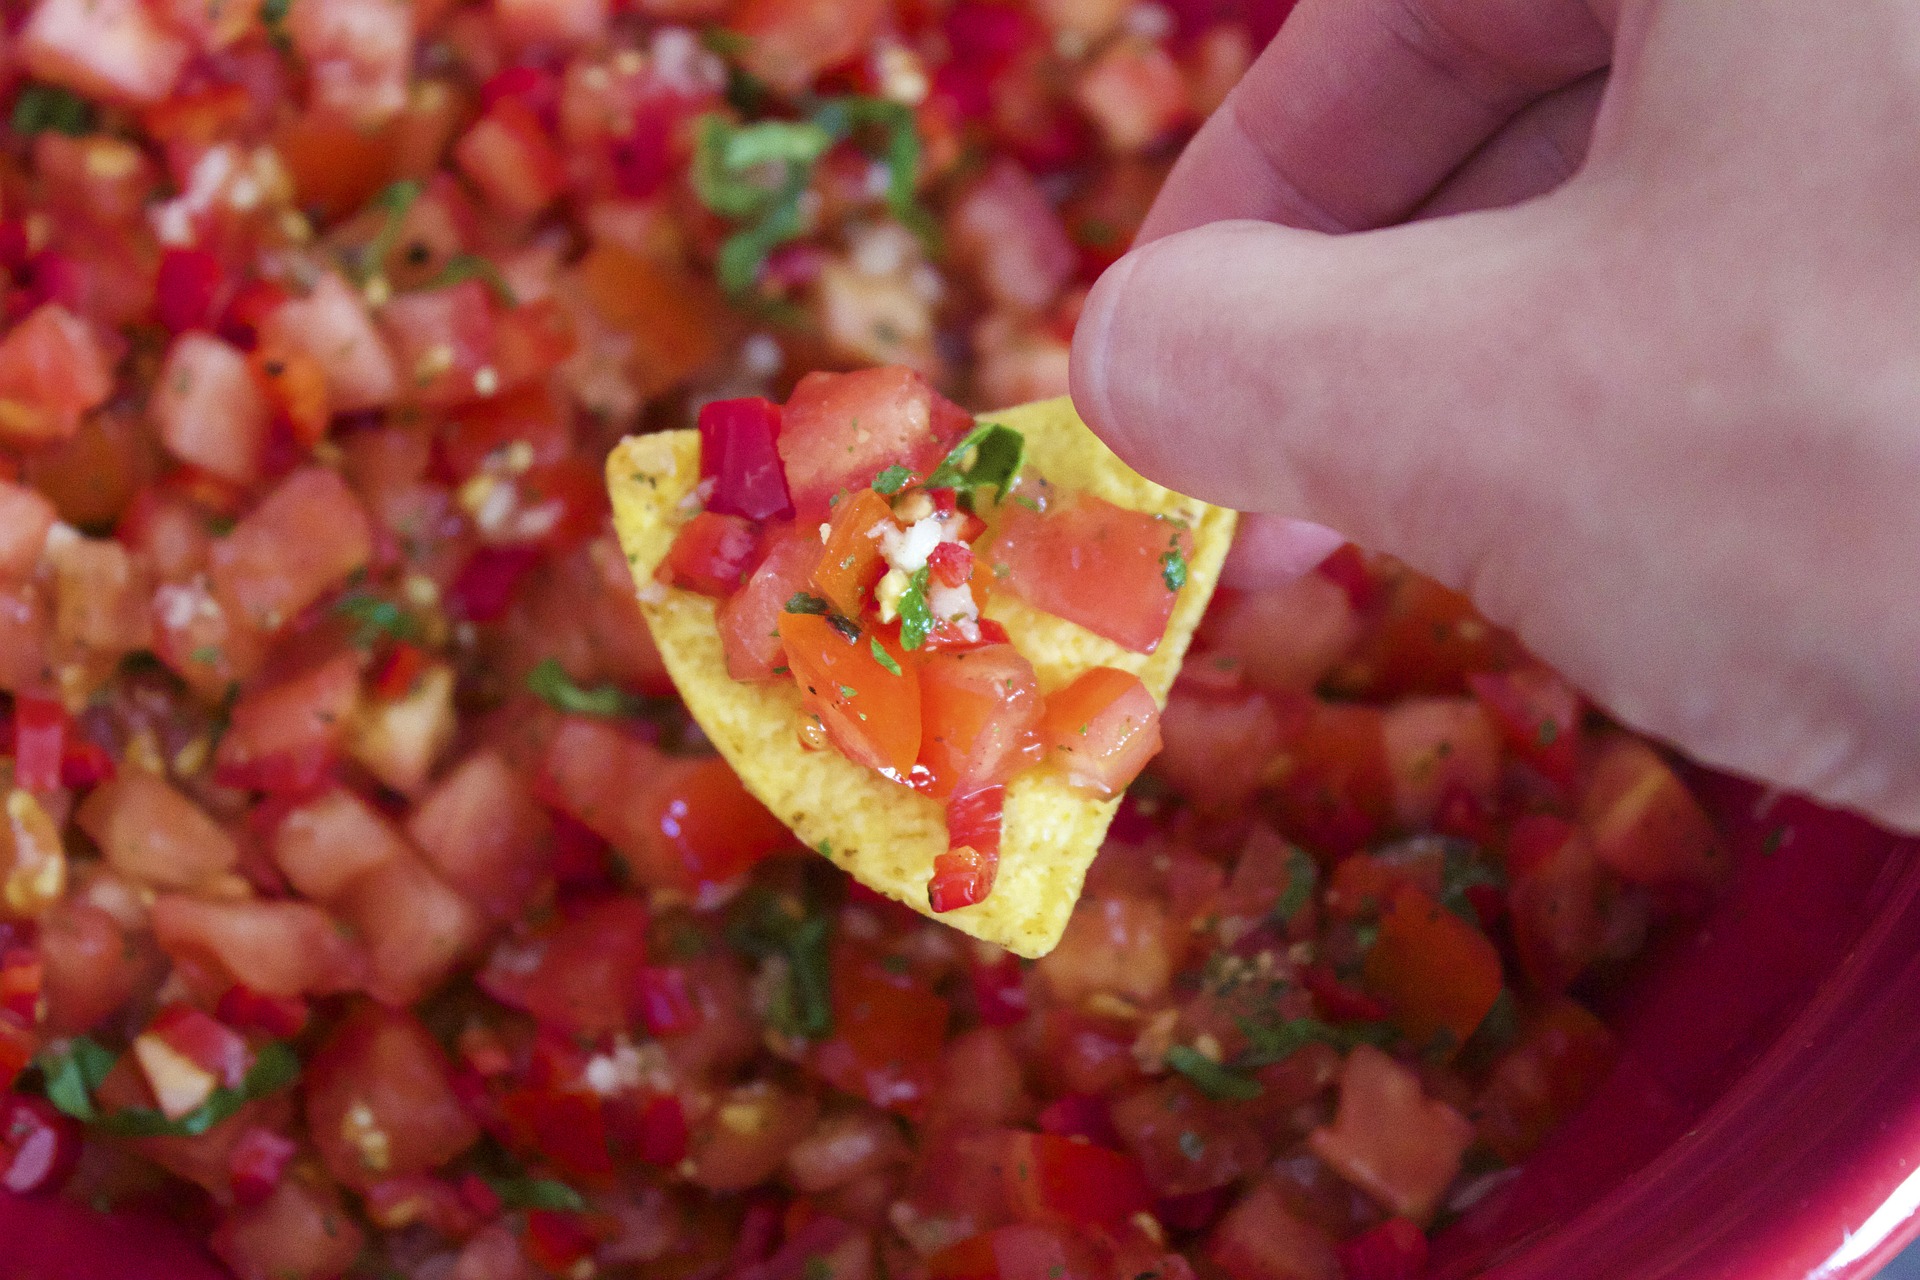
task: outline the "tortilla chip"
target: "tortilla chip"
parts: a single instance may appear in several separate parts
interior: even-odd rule
[[[948,848],[942,803],[883,779],[833,751],[803,748],[800,692],[791,681],[747,685],[729,678],[715,621],[715,600],[655,582],[655,574],[682,524],[698,510],[699,435],[687,430],[626,438],[610,455],[607,471],[616,526],[638,588],[640,604],[669,673],[695,720],[753,793],[801,838],[871,888],[930,916],[926,888],[934,858]],[[1235,513],[1180,496],[1135,474],[1104,446],[1062,398],[986,416],[1026,435],[1028,466],[1064,489],[1089,492],[1122,506],[1186,520],[1194,537],[1187,578],[1156,653],[1144,656],[998,592],[985,612],[1005,625],[1019,651],[1032,662],[1044,693],[1059,688],[1093,666],[1110,665],[1136,673],[1162,706],[1214,587],[1235,526]],[[986,901],[933,917],[1026,957],[1039,957],[1056,946],[1119,801],[1091,799],[1043,765],[1021,773],[1009,784],[997,878]]]

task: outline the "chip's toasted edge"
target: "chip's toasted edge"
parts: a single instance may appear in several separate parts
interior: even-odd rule
[[[608,457],[607,474],[617,530],[636,583],[642,612],[689,711],[751,792],[803,840],[872,888],[930,916],[925,887],[934,857],[947,847],[942,805],[875,776],[834,751],[809,751],[800,744],[800,692],[789,682],[742,684],[727,675],[713,600],[654,581],[680,525],[694,514],[699,455],[697,432],[680,431],[625,439]],[[982,416],[1026,435],[1029,464],[1050,482],[1187,523],[1193,536],[1187,577],[1156,653],[1140,655],[1004,595],[993,598],[986,613],[1002,621],[1048,692],[1098,664],[1132,670],[1163,705],[1217,579],[1232,536],[1235,514],[1173,493],[1133,473],[1081,423],[1068,400],[1059,399]],[[1058,942],[1118,802],[1090,800],[1048,769],[1024,771],[1009,784],[998,875],[987,901],[932,917],[1026,957],[1042,956]]]

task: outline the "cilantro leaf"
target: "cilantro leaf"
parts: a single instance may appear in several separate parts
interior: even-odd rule
[[[932,217],[919,205],[915,191],[922,149],[913,112],[904,104],[885,99],[851,95],[828,100],[814,113],[814,121],[839,137],[846,137],[865,125],[886,131],[886,144],[879,157],[888,169],[888,211],[901,223],[931,245],[937,230]]]
[[[79,1036],[71,1039],[63,1051],[47,1050],[41,1054],[38,1063],[44,1076],[44,1096],[61,1112],[85,1122],[91,1122],[97,1118],[91,1097],[117,1062],[117,1055],[89,1037]]]
[[[88,100],[61,86],[29,83],[21,90],[14,103],[9,122],[13,131],[22,137],[49,130],[71,136],[79,136],[92,131],[96,119],[94,107]]]
[[[526,686],[530,692],[562,712],[612,718],[641,714],[646,707],[642,700],[612,685],[602,685],[589,689],[576,685],[556,658],[547,658],[531,670],[526,677]]]
[[[1442,855],[1440,903],[1476,928],[1485,928],[1477,909],[1467,891],[1475,887],[1506,888],[1506,879],[1500,869],[1477,856],[1476,847],[1464,841],[1446,840]]]
[[[1178,592],[1188,581],[1188,564],[1177,543],[1177,534],[1175,541],[1159,560],[1163,581],[1170,592]]]
[[[884,496],[891,496],[899,492],[912,478],[913,473],[907,467],[894,463],[878,473],[871,485],[874,491]]]
[[[361,591],[353,591],[342,596],[333,604],[332,611],[360,624],[353,643],[360,648],[369,648],[382,635],[398,640],[415,641],[421,638],[420,627],[416,620],[398,604]]]
[[[260,11],[261,20],[267,31],[269,39],[280,52],[287,53],[292,51],[291,37],[285,26],[292,7],[292,0],[263,0]]]
[[[1291,923],[1311,902],[1317,886],[1318,869],[1312,858],[1297,846],[1289,846],[1287,858],[1287,886],[1273,907],[1273,914],[1285,923]]]
[[[898,676],[902,675],[902,669],[899,664],[885,649],[876,638],[870,638],[869,642],[872,655],[879,664],[893,675]]]
[[[260,1049],[254,1064],[238,1088],[217,1087],[197,1109],[173,1120],[153,1108],[127,1108],[104,1116],[99,1123],[102,1130],[122,1136],[197,1136],[232,1116],[248,1101],[265,1097],[291,1086],[300,1077],[300,1062],[291,1048],[282,1042],[273,1042]]]
[[[830,612],[830,605],[826,600],[805,592],[796,592],[783,607],[784,612],[792,614],[817,615],[824,616]]]
[[[451,257],[440,271],[423,287],[427,289],[441,289],[474,280],[482,282],[503,306],[517,306],[517,297],[494,263],[478,255],[460,252]]]
[[[831,931],[830,920],[766,889],[754,889],[743,895],[725,934],[732,947],[756,959],[780,958],[784,963],[784,980],[776,987],[766,1015],[773,1026],[784,1034],[809,1038],[823,1038],[832,1028],[829,950]]]
[[[1214,1061],[1188,1045],[1173,1045],[1164,1054],[1166,1064],[1183,1075],[1205,1095],[1216,1100],[1247,1101],[1259,1098],[1265,1092],[1260,1084]]]
[[[923,483],[926,488],[952,488],[968,501],[970,508],[977,489],[992,487],[996,490],[995,501],[1004,501],[1011,492],[1024,466],[1026,442],[1022,433],[998,424],[988,423],[975,428],[954,447]]]
[[[934,621],[926,594],[930,577],[929,569],[924,566],[910,575],[908,586],[902,594],[897,606],[901,624],[901,646],[911,652],[922,647],[934,626]]]
[[[522,1175],[514,1177],[486,1178],[486,1182],[507,1209],[536,1209],[556,1211],[583,1212],[587,1209],[586,1200],[573,1188],[557,1180]]]

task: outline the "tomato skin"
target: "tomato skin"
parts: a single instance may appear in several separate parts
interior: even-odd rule
[[[1418,1280],[1426,1271],[1428,1252],[1427,1238],[1418,1225],[1404,1218],[1392,1218],[1339,1246],[1339,1256],[1345,1280]]]
[[[637,883],[652,886],[670,886],[700,895],[711,893],[733,883],[764,858],[792,843],[786,827],[749,794],[725,759],[712,758],[664,761],[645,793],[629,801],[648,836],[643,849],[630,846],[616,848]]]
[[[918,665],[921,725],[919,763],[927,772],[926,792],[940,798],[1002,783],[1039,756],[1035,733],[1041,721],[1043,708],[1034,668],[1011,644],[931,654]]]
[[[1210,608],[1200,631],[1209,651],[1235,657],[1248,685],[1269,692],[1310,691],[1352,650],[1362,631],[1361,620],[1347,592],[1324,574],[1308,573],[1281,587],[1220,594]]]
[[[363,507],[336,473],[320,466],[292,472],[225,537],[212,544],[210,573],[217,593],[258,630],[274,632],[370,561],[373,549],[371,527]]]
[[[420,857],[411,853],[386,860],[351,881],[334,907],[366,944],[368,971],[366,989],[376,999],[398,1008],[414,1003],[439,986],[478,945],[487,925],[478,908],[456,892]]]
[[[864,635],[850,642],[825,616],[782,612],[778,620],[780,640],[795,681],[803,692],[803,709],[819,718],[834,746],[855,763],[901,781],[911,776],[922,738],[921,692],[913,667],[892,656],[899,674],[884,667],[872,652],[877,642]]]
[[[1412,1043],[1424,1047],[1438,1042],[1448,1057],[1466,1042],[1494,1004],[1503,985],[1500,956],[1484,935],[1408,883],[1395,892],[1380,923],[1378,940],[1365,959],[1362,971],[1366,988],[1389,1003],[1396,1024]]]
[[[598,1038],[631,1025],[642,971],[646,967],[649,914],[639,898],[613,897],[596,904],[548,934],[510,952],[496,951],[493,962],[478,975],[478,982],[492,997],[529,1013],[541,1024],[574,1036]]]
[[[837,492],[852,493],[868,486],[884,467],[897,464],[924,474],[971,425],[971,417],[933,390],[922,374],[895,366],[840,374],[811,372],[800,380],[786,404],[778,444],[798,518],[803,525],[825,519],[830,514],[829,499]]]
[[[672,585],[724,601],[743,587],[756,564],[759,544],[755,525],[745,518],[706,511],[695,515],[679,531],[662,566],[661,576]]]
[[[836,612],[849,619],[861,616],[869,593],[886,570],[880,545],[873,531],[895,527],[889,502],[869,487],[846,496],[834,506],[830,529],[811,577],[811,584]]]
[[[70,438],[79,427],[81,416],[104,402],[112,390],[112,369],[87,323],[57,304],[49,303],[37,308],[0,339],[0,440],[31,446]]]
[[[933,1091],[949,1019],[949,1004],[912,972],[895,972],[876,950],[855,942],[841,942],[833,949],[831,973],[833,1036],[816,1047],[813,1061],[828,1082],[879,1107],[912,1115],[919,1113]]]
[[[1425,1096],[1418,1075],[1375,1047],[1363,1044],[1350,1052],[1342,1073],[1338,1106],[1333,1124],[1316,1129],[1309,1137],[1309,1146],[1340,1175],[1361,1188],[1391,1212],[1422,1225],[1430,1221],[1442,1194],[1458,1172],[1461,1158],[1474,1137],[1472,1126],[1446,1103]]]
[[[1074,785],[1097,796],[1108,797],[1124,791],[1161,749],[1160,708],[1137,676],[1112,667],[1097,667],[1046,698],[1045,711],[1038,728],[1044,759],[1060,765]]]
[[[1545,667],[1517,667],[1507,672],[1477,672],[1468,676],[1468,687],[1487,709],[1509,750],[1535,768],[1564,795],[1572,791],[1579,765],[1579,730],[1584,708],[1578,692]]]
[[[1192,541],[1189,532],[1159,517],[1123,508],[1091,495],[1082,494],[1043,514],[1013,503],[1003,506],[996,517],[997,531],[985,558],[998,569],[1006,566],[998,584],[1039,609],[1075,623],[1136,653],[1151,654],[1158,648],[1179,593],[1169,582],[1169,557],[1177,555],[1183,566],[1192,556]]]
[[[730,678],[745,682],[772,680],[784,675],[774,669],[785,664],[778,629],[787,603],[795,593],[805,590],[820,555],[819,537],[803,528],[790,526],[768,531],[766,554],[743,588],[734,593],[718,610],[717,619]]]
[[[432,1171],[464,1151],[478,1139],[480,1133],[451,1088],[447,1058],[425,1028],[409,1013],[365,1002],[357,1004],[315,1053],[304,1073],[307,1123],[311,1139],[328,1171],[344,1185],[363,1189],[385,1178]]]
[[[383,307],[376,321],[405,385],[405,397],[426,405],[457,405],[480,397],[475,378],[492,358],[495,338],[491,298],[484,284],[470,279],[444,288],[419,290],[397,296]]]
[[[1664,886],[1687,885],[1711,887],[1721,884],[1732,869],[1732,862],[1704,810],[1654,748],[1642,740],[1616,734],[1601,746],[1580,802],[1580,819],[1600,860],[1631,883]]]

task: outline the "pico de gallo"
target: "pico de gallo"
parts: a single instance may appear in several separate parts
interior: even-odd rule
[[[682,526],[658,571],[660,581],[719,599],[716,619],[729,676],[740,681],[790,681],[800,689],[805,745],[836,750],[873,773],[944,802],[949,850],[935,857],[925,896],[934,913],[984,902],[995,881],[1007,782],[1035,765],[1057,768],[1073,788],[1101,799],[1122,793],[1159,748],[1159,706],[1137,673],[1102,664],[1044,695],[1034,667],[999,621],[982,614],[992,592],[1000,589],[1140,654],[1158,648],[1187,575],[1191,538],[1183,522],[1056,488],[1025,465],[1026,439],[1012,427],[974,421],[908,368],[804,376],[783,408],[758,398],[712,401],[699,411],[702,509]]]
[[[940,1280],[1383,1280],[1421,1275],[1430,1233],[1484,1202],[1607,1074],[1617,1047],[1590,1002],[1654,935],[1681,927],[1723,884],[1728,859],[1677,772],[1438,586],[1351,547],[1291,585],[1219,596],[1058,948],[1029,964],[857,888],[752,800],[673,695],[609,526],[599,462],[622,435],[692,425],[709,402],[783,401],[787,440],[818,370],[907,367],[934,423],[896,492],[844,486],[902,534],[937,516],[946,587],[1000,591],[1055,570],[1020,522],[1071,518],[1020,478],[968,512],[935,476],[972,429],[931,392],[986,410],[1062,392],[1067,341],[1085,287],[1126,246],[1185,131],[1216,104],[1290,7],[1281,0],[23,0],[0,13],[0,1196],[162,1216],[241,1280],[524,1280],[618,1276]],[[865,578],[812,583],[835,492],[780,456],[807,572],[766,610],[772,631],[852,620],[890,658],[976,670],[992,646],[906,646]],[[725,456],[743,505],[709,514],[779,529],[764,453]],[[712,522],[716,589],[762,550]],[[29,1231],[0,1239],[0,1264],[60,1274]],[[1038,604],[1093,627],[1138,623],[1132,609],[1075,614],[1070,580]],[[1122,703],[1095,686],[1080,710],[1046,700],[1037,734]],[[971,476],[996,456],[984,436],[951,463]]]

